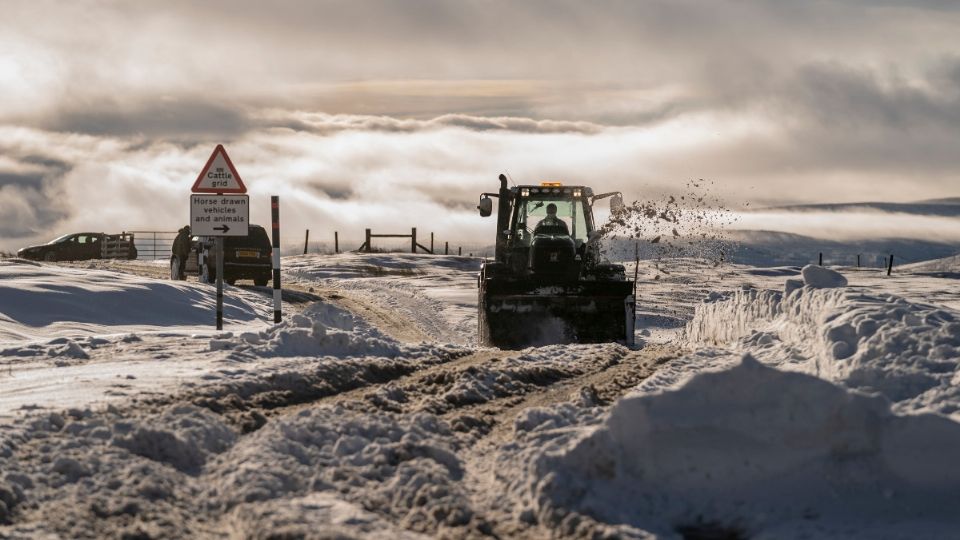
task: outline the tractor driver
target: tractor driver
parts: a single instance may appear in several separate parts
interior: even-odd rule
[[[557,206],[553,203],[549,203],[546,207],[547,216],[540,221],[536,226],[533,232],[534,235],[540,234],[559,235],[570,236],[567,224],[562,220],[557,217]]]

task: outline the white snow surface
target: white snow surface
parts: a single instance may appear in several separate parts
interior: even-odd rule
[[[139,332],[179,331],[183,332],[209,330],[215,318],[216,299],[215,290],[207,285],[152,279],[122,273],[91,269],[65,267],[19,260],[0,260],[0,345],[55,338]],[[259,308],[256,297],[233,289],[224,297],[224,322],[233,326],[261,323],[267,310]]]
[[[384,254],[346,253],[332,256],[310,255],[283,258],[285,276],[297,283],[328,286],[356,295],[406,317],[426,336],[437,341],[460,344],[472,344],[476,342],[477,273],[481,263],[480,259],[468,257],[394,253]]]
[[[420,412],[402,414],[354,404],[309,405],[309,397],[347,391],[361,378],[372,385],[382,373],[415,373],[473,351],[477,259],[417,255],[348,255],[285,257],[285,273],[295,283],[355,294],[416,325],[428,343],[398,341],[354,313],[323,300],[273,326],[257,316],[268,303],[250,292],[231,288],[230,333],[210,332],[213,294],[210,286],[150,279],[105,271],[0,261],[0,355],[0,416],[33,403],[18,422],[0,426],[0,530],[31,538],[55,529],[89,535],[90,512],[112,516],[153,512],[202,532],[206,515],[220,516],[234,538],[313,530],[346,537],[409,538],[460,534],[477,515],[464,479],[470,472],[471,449],[443,417],[450,404],[470,405],[516,395],[576,370],[580,361],[616,359],[630,351],[614,344],[532,348],[488,364],[438,373]],[[483,488],[503,499],[518,523],[537,524],[559,536],[813,538],[957,538],[960,481],[960,298],[943,279],[787,267],[710,269],[689,261],[641,263],[639,331],[684,348],[684,354],[663,364],[627,396],[606,407],[586,398],[517,412],[512,439],[493,449],[492,482]],[[271,418],[247,435],[214,411],[217,403],[251,399],[251,406],[304,403],[304,408]],[[128,399],[187,387],[212,409],[181,402],[156,410],[89,407],[115,392]],[[41,502],[48,517],[3,528],[7,517]],[[404,388],[388,383],[369,401],[406,401]],[[11,459],[17,447],[31,448],[38,459]]]

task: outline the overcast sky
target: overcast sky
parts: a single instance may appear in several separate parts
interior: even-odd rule
[[[187,221],[189,188],[216,143],[224,143],[254,197],[254,220],[266,221],[270,193],[282,196],[285,228],[360,237],[364,228],[433,230],[452,240],[481,241],[492,239],[492,224],[478,219],[473,209],[479,192],[496,188],[496,175],[506,170],[518,183],[557,180],[590,184],[603,191],[621,189],[630,200],[667,194],[694,178],[710,179],[731,206],[871,200],[904,201],[960,195],[960,11],[952,1],[840,0],[836,1],[414,0],[45,2],[0,0],[0,250],[74,230],[175,229]]]

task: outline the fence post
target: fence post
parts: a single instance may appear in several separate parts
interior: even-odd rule
[[[309,232],[309,229],[306,229],[305,239],[303,255],[304,254],[305,256],[308,252]]]
[[[462,256],[462,246],[458,246],[458,256]]]
[[[336,230],[334,233],[334,249],[336,255],[337,253],[338,255],[339,251],[338,232]]]
[[[432,231],[430,234],[430,250],[432,254],[434,251],[434,234]]]
[[[823,266],[823,254],[821,251],[819,254],[819,266]]]
[[[367,228],[365,231],[366,239],[366,250],[368,253],[372,251],[371,240],[371,229]]]
[[[888,261],[887,274],[887,276],[890,276],[892,271],[893,262],[894,256],[895,255],[891,254]]]
[[[447,241],[445,241],[445,247],[444,254],[447,255],[449,254],[449,242]]]
[[[416,253],[417,243],[417,238],[416,227],[412,228],[411,237],[411,253]]]

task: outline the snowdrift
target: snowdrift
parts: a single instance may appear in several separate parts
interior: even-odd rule
[[[210,341],[211,350],[232,349],[241,352],[247,352],[258,357],[328,356],[339,358],[374,356],[392,358],[400,356],[415,356],[445,350],[456,350],[454,345],[402,344],[387,336],[350,312],[331,304],[317,302],[299,314],[294,314],[286,320],[261,332],[248,332],[224,339],[216,338]]]
[[[532,462],[523,481],[542,523],[570,521],[569,512],[606,524],[619,526],[616,535],[640,537],[649,532],[673,538],[692,531],[724,537],[777,538],[824,537],[899,538],[953,538],[960,527],[960,517],[954,511],[960,501],[960,470],[955,461],[960,452],[960,425],[939,415],[896,416],[884,398],[857,393],[806,374],[783,372],[760,364],[748,355],[737,365],[726,371],[696,375],[679,389],[631,396],[620,400],[599,427],[583,429],[583,435],[557,451],[542,452]]]
[[[938,306],[914,302],[898,296],[852,287],[818,289],[788,280],[785,292],[754,290],[738,291],[728,295],[714,295],[699,307],[685,331],[686,340],[694,347],[706,345],[732,345],[739,350],[751,352],[762,362],[785,369],[805,372],[864,391],[881,393],[893,402],[896,411],[937,412],[960,417],[960,312]]]
[[[216,305],[215,290],[203,285],[159,280],[100,270],[68,268],[24,261],[0,261],[0,342],[33,339],[54,335],[123,332],[130,328],[212,325]],[[253,306],[239,295],[227,295],[224,299],[224,320],[230,323],[255,321],[258,317]]]

